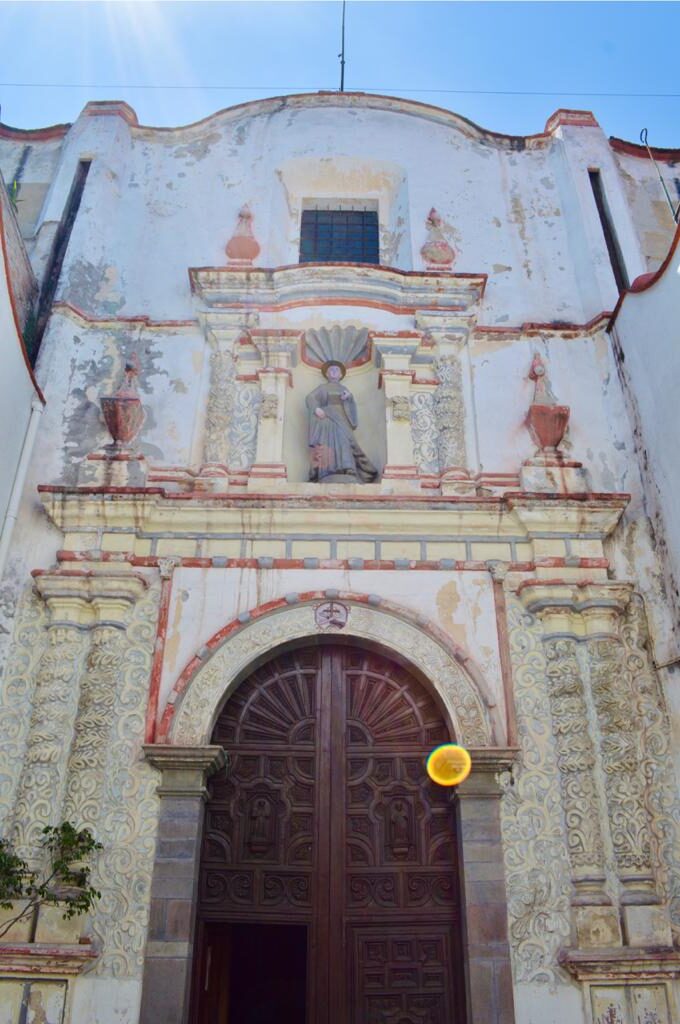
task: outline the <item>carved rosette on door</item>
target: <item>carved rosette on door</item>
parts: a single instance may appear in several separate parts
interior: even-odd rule
[[[239,687],[220,716],[212,740],[229,750],[232,768],[211,782],[202,857],[199,916],[203,922],[297,923],[307,928],[307,1024],[463,1024],[460,946],[460,914],[455,835],[449,794],[429,781],[424,760],[433,746],[451,738],[441,713],[424,687],[403,667],[366,650],[326,643],[284,653],[261,667]]]

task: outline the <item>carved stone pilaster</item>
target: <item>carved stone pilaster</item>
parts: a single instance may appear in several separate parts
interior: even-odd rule
[[[521,592],[522,602],[542,621],[545,658],[545,676],[560,784],[560,798],[564,816],[571,881],[572,928],[576,945],[581,948],[621,946],[622,938],[618,912],[606,890],[605,848],[601,822],[604,816],[596,779],[596,749],[591,733],[588,703],[579,654],[579,639],[586,628],[579,610],[585,599],[573,585],[526,586]]]
[[[434,399],[435,412],[438,428],[438,450],[439,462],[442,472],[448,469],[464,467],[466,462],[465,441],[464,433],[465,417],[462,384],[462,371],[460,358],[457,353],[450,352],[442,355],[435,363],[439,384]]]
[[[411,433],[413,445],[413,456],[420,475],[438,475],[440,467],[439,462],[438,433],[435,412],[434,390],[432,386],[425,388],[416,386],[412,389],[411,400]]]
[[[230,461],[230,426],[233,416],[235,389],[235,364],[232,352],[225,343],[211,340],[212,349],[210,357],[210,386],[206,419],[204,450],[204,461],[226,467]]]
[[[611,834],[618,875],[623,888],[622,903],[647,904],[658,902],[652,867],[649,825],[644,804],[644,780],[641,769],[641,747],[637,719],[637,701],[625,669],[623,645],[617,636],[595,636],[587,640],[590,669],[590,685],[597,714],[600,734],[600,751],[604,775]]]
[[[546,656],[546,676],[550,701],[553,735],[555,740],[563,806],[567,825],[567,845],[574,889],[572,905],[607,904],[611,902],[605,891],[604,850],[600,824],[600,810],[594,774],[595,752],[588,724],[588,714],[577,651],[577,642],[574,638],[548,636],[544,641]]]
[[[131,575],[128,579],[118,581],[116,596],[93,593],[92,600],[98,620],[91,631],[90,647],[82,681],[73,742],[68,761],[63,817],[78,827],[95,825],[100,816],[102,796],[105,784],[105,774],[117,687],[126,650],[125,627],[129,609],[146,588],[143,578]]]
[[[399,480],[408,488],[412,487],[418,473],[415,461],[411,425],[411,405],[410,398],[414,375],[412,360],[421,342],[420,337],[403,337],[391,335],[374,335],[373,342],[381,370],[381,384],[385,394],[386,460],[382,477],[391,491]]]
[[[13,839],[18,852],[32,868],[39,868],[42,858],[40,843],[43,827],[57,824],[60,812],[66,772],[66,755],[71,738],[78,700],[78,686],[86,645],[86,634],[76,625],[54,620],[64,609],[51,606],[53,621],[48,628],[47,645],[37,668],[28,743],[14,811]]]

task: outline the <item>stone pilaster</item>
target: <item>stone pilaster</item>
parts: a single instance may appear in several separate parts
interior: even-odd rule
[[[142,577],[130,574],[93,579],[90,599],[95,619],[91,629],[90,644],[81,685],[74,737],[68,761],[63,817],[78,827],[95,827],[99,817],[105,777],[105,768],[113,719],[117,686],[126,648],[125,628],[130,610],[147,586]]]
[[[257,338],[255,342],[262,364],[256,373],[261,395],[255,460],[249,472],[249,489],[260,490],[274,488],[287,480],[287,471],[284,461],[284,429],[287,391],[292,385],[291,369],[298,342],[282,338]]]
[[[641,767],[641,740],[634,689],[624,664],[624,650],[619,633],[621,616],[630,598],[631,585],[618,583],[535,583],[521,587],[520,594],[526,607],[544,622],[553,729],[556,741],[575,897],[577,942],[581,948],[614,946],[622,942],[618,909],[583,909],[598,902],[604,871],[601,840],[597,838],[599,827],[591,820],[598,816],[607,823],[619,882],[623,940],[628,945],[671,945],[667,909],[660,907],[652,861],[649,824],[645,807],[645,782]],[[601,814],[594,773],[597,769],[602,781],[607,814]],[[588,673],[582,680],[577,645],[583,644]],[[597,726],[595,737],[588,737],[589,706],[593,708]],[[577,864],[587,853],[592,864]],[[581,733],[575,728],[582,719]]]
[[[13,837],[17,850],[33,869],[38,869],[42,863],[41,835],[43,827],[56,825],[59,819],[66,776],[66,763],[77,709],[80,677],[87,644],[86,626],[89,615],[86,595],[80,592],[78,579],[41,574],[36,580],[36,588],[47,604],[49,619],[46,646],[37,668],[27,748],[14,813]]]
[[[385,394],[386,436],[386,462],[381,478],[388,483],[390,490],[394,490],[395,483],[403,482],[409,490],[419,475],[415,462],[411,429],[411,392],[414,375],[412,359],[421,341],[419,337],[380,336],[374,334],[373,345],[379,356],[381,384]]]
[[[433,398],[438,438],[438,456],[442,494],[461,494],[474,493],[474,484],[469,477],[469,463],[467,447],[468,421],[473,435],[476,430],[473,411],[474,401],[470,371],[464,367],[466,345],[474,323],[474,316],[447,312],[418,313],[417,322],[437,348],[434,366],[439,382]]]
[[[582,948],[619,946],[622,941],[618,912],[606,890],[605,850],[600,822],[604,816],[597,787],[595,746],[592,738],[584,683],[578,652],[580,627],[573,604],[573,587],[553,585],[550,589],[536,587],[520,592],[526,607],[537,615],[543,626],[543,642],[546,658],[546,679],[560,780],[561,799],[567,833],[567,847],[571,871],[572,893],[572,923],[577,945]]]
[[[667,908],[662,907],[654,874],[650,828],[645,805],[645,780],[642,767],[642,739],[636,695],[632,679],[625,666],[625,652],[620,633],[622,615],[630,597],[631,587],[619,587],[618,600],[585,610],[590,686],[598,720],[600,756],[604,775],[610,830],[620,888],[625,942],[632,946],[668,946],[672,944]]]
[[[210,371],[203,451],[203,464],[200,475],[202,489],[214,491],[224,491],[228,489],[228,470],[233,460],[232,443],[233,425],[237,400],[237,351],[239,343],[250,327],[258,322],[258,314],[226,311],[219,314],[201,315],[200,319],[207,336],[210,354]]]
[[[515,1021],[509,946],[507,932],[507,901],[500,818],[500,799],[503,792],[502,777],[511,770],[516,750],[485,748],[471,751],[473,767],[469,778],[456,789],[455,795],[462,860],[463,895],[467,950],[467,972],[468,1024],[511,1024]]]
[[[145,961],[140,1024],[184,1024],[188,1023],[196,904],[206,793],[205,783],[208,776],[225,765],[225,754],[220,746],[180,747],[165,745],[146,745],[144,749],[147,760],[161,772],[158,835],[151,894],[150,920]]]

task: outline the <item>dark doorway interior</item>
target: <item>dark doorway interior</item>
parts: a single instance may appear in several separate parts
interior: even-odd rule
[[[200,1019],[207,1024],[306,1024],[307,927],[276,924],[210,924],[206,927],[206,938],[211,954],[207,967],[209,996],[204,1001],[204,1013]]]

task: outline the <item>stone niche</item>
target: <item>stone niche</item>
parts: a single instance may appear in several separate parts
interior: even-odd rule
[[[356,441],[378,471],[378,482],[382,474],[386,457],[385,392],[380,386],[379,372],[373,359],[367,330],[353,325],[342,326],[336,325],[331,328],[321,328],[301,333],[299,357],[291,375],[292,388],[287,398],[283,446],[284,457],[289,483],[309,482],[310,456],[308,441],[309,412],[306,405],[306,397],[325,380],[321,367],[326,360],[336,359],[346,365],[347,373],[342,382],[355,398],[359,423],[354,433]],[[356,483],[350,477],[346,483]]]

